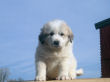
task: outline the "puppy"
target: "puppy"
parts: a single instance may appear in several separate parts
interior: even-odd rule
[[[50,80],[51,79],[64,80],[75,79],[77,75],[81,75],[83,74],[83,70],[82,69],[78,70],[76,70],[77,66],[77,62],[74,56],[72,51],[73,41],[73,37],[74,37],[72,32],[68,25],[63,21],[61,20],[54,20],[49,22],[44,25],[39,36],[39,42],[38,46],[36,50],[35,58],[36,72],[36,76],[35,80],[40,81],[44,81],[48,79]]]

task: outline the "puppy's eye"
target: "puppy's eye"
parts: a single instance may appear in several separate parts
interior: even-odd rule
[[[64,36],[64,33],[59,34],[62,36]]]
[[[53,36],[54,34],[54,32],[51,32],[50,35]]]

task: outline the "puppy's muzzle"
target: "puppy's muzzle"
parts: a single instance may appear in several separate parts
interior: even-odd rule
[[[53,44],[55,47],[59,47],[60,42],[56,40],[56,41],[53,42]]]

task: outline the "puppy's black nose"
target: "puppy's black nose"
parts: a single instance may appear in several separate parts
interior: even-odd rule
[[[59,46],[59,41],[54,41],[54,45],[56,46]]]

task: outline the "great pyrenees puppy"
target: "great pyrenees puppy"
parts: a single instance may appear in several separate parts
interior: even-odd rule
[[[36,72],[36,76],[35,80],[40,81],[44,81],[48,79],[52,79],[63,80],[75,79],[77,77],[75,76],[81,75],[83,74],[83,70],[82,69],[76,70],[77,66],[77,62],[75,58],[72,50],[73,42],[73,36],[74,38],[72,31],[69,27],[64,21],[60,20],[54,20],[52,21],[51,21],[45,24],[41,30],[41,32],[39,36],[39,42],[38,46],[36,50],[35,58]]]

